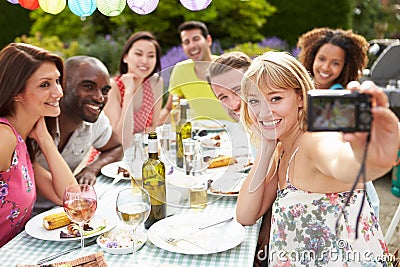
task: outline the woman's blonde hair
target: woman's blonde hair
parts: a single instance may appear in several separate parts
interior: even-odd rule
[[[243,98],[241,116],[241,120],[248,130],[255,123],[250,116],[246,99],[250,87],[255,85],[262,94],[266,96],[268,89],[272,88],[291,89],[295,90],[296,94],[300,96],[303,100],[304,106],[298,110],[298,117],[300,129],[306,131],[307,107],[307,91],[314,89],[313,82],[310,75],[305,68],[296,58],[285,52],[273,52],[271,51],[255,58],[249,68],[244,74],[242,82],[242,90]]]

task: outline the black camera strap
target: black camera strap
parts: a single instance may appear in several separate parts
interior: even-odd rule
[[[362,177],[363,189],[363,193],[360,208],[357,217],[355,231],[355,239],[359,238],[358,237],[358,234],[359,222],[364,205],[365,200],[366,196],[366,174],[365,176],[366,170],[366,166],[365,166],[368,149],[368,148],[370,141],[370,131],[367,136],[367,138],[364,153],[361,164],[360,169],[357,175],[354,183],[343,207],[337,219],[335,227],[337,233],[339,222],[344,213],[345,208],[350,205],[349,204],[350,200],[354,194],[355,189],[357,185],[360,181],[361,176]]]

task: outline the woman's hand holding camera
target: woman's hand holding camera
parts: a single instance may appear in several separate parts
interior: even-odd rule
[[[396,160],[400,143],[399,120],[395,114],[389,108],[388,97],[384,91],[376,86],[372,81],[366,81],[361,84],[357,81],[353,81],[348,84],[347,89],[354,91],[358,91],[361,93],[370,94],[372,97],[372,113],[373,119],[371,127],[371,132],[369,149],[371,155],[375,155],[376,159],[380,161],[383,166]],[[345,133],[343,136],[344,140],[352,143],[352,145],[362,145],[366,139],[366,133]]]

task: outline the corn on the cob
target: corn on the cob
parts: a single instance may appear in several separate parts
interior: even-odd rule
[[[237,163],[237,161],[234,157],[226,156],[220,156],[216,158],[214,158],[212,159],[209,164],[208,168],[213,168],[225,166],[231,165]]]
[[[67,225],[71,223],[70,219],[67,216],[65,212],[61,212],[61,213],[52,214],[48,215],[43,218],[43,227],[48,230],[51,230],[59,228]]]

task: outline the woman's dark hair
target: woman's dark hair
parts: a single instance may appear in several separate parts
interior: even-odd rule
[[[0,51],[0,117],[14,114],[15,110],[13,103],[14,97],[21,93],[23,93],[25,89],[27,81],[36,70],[45,62],[53,62],[60,73],[60,82],[62,82],[64,75],[64,65],[62,59],[57,55],[35,46],[22,43],[11,43]]]
[[[155,67],[146,79],[150,77],[157,72],[161,71],[161,47],[160,45],[153,34],[147,31],[141,31],[135,33],[131,35],[127,41],[126,41],[122,51],[122,55],[121,55],[119,68],[120,74],[124,74],[128,72],[128,67],[127,63],[124,62],[124,58],[126,54],[128,54],[129,51],[134,43],[139,40],[147,40],[154,44],[154,45],[156,49],[156,63]]]
[[[297,45],[301,50],[299,57],[300,62],[304,65],[309,72],[314,76],[313,69],[313,64],[317,53],[321,46],[328,43],[332,44],[341,48],[345,51],[345,62],[342,71],[339,76],[335,81],[335,83],[339,83],[345,86],[352,80],[358,80],[362,73],[363,69],[367,66],[368,60],[367,54],[369,45],[366,39],[362,36],[354,33],[350,30],[323,28],[316,28],[300,36]]]
[[[23,43],[11,43],[0,51],[0,118],[9,115],[13,115],[15,111],[14,100],[17,95],[23,93],[25,90],[27,80],[31,77],[34,72],[45,62],[51,62],[55,64],[60,74],[60,83],[62,83],[64,76],[64,65],[62,59],[57,55],[41,48],[31,45]],[[37,145],[32,139],[27,138],[26,142],[30,156],[32,161],[34,161],[34,156],[38,149]]]

